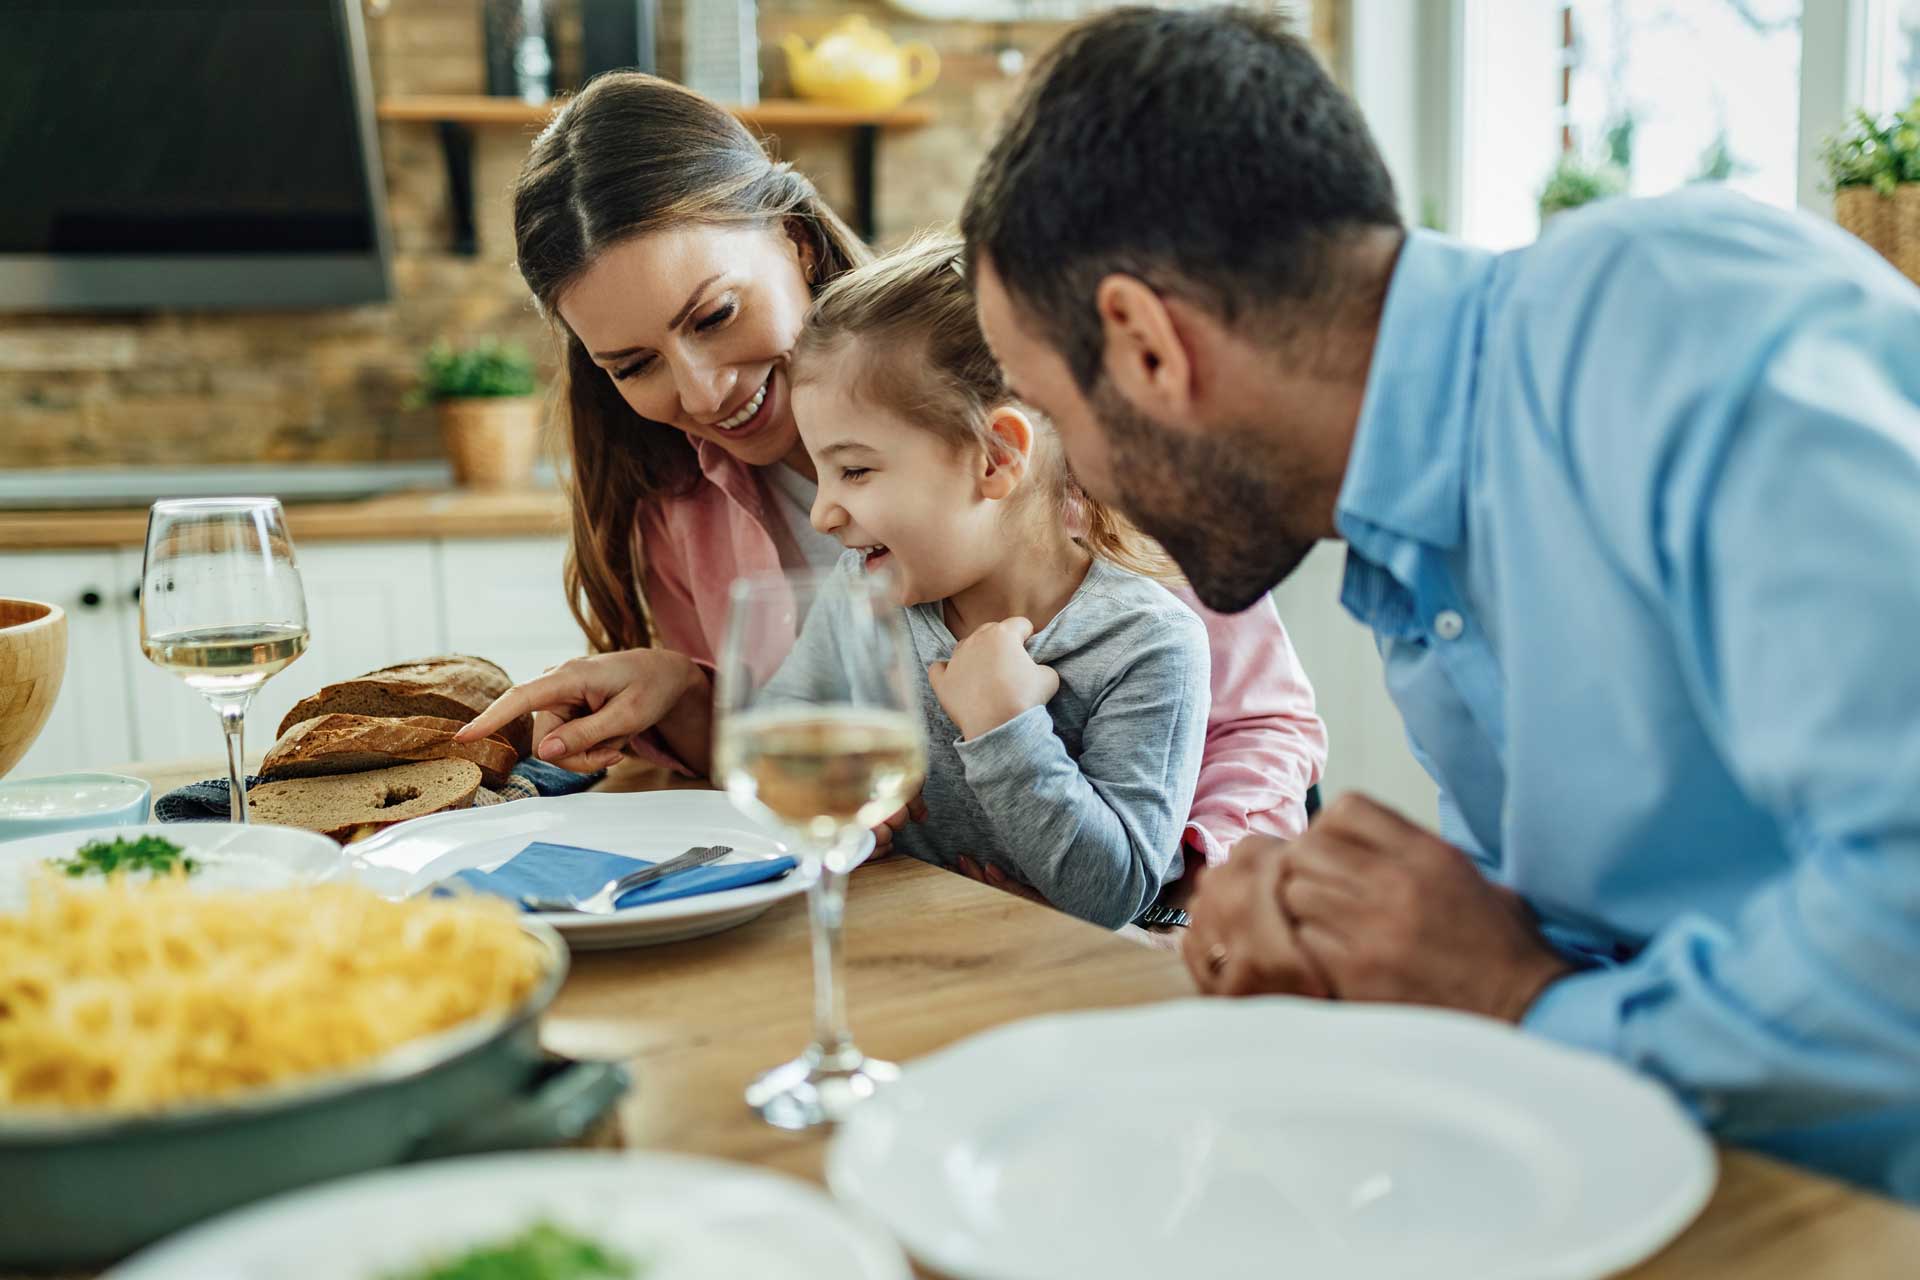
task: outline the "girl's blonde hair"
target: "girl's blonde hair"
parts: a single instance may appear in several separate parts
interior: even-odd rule
[[[551,319],[561,350],[556,412],[571,453],[571,546],[565,573],[569,603],[595,652],[647,646],[655,640],[639,589],[642,555],[633,531],[636,505],[683,495],[699,482],[695,448],[685,434],[637,416],[557,313],[558,299],[606,250],[641,235],[690,225],[761,226],[793,236],[810,254],[816,281],[823,282],[872,256],[802,174],[771,159],[759,141],[726,110],[681,85],[634,71],[600,75],[561,108],[534,142],[512,192],[517,267],[542,311]]]
[[[860,398],[938,436],[956,448],[976,448],[992,457],[1003,449],[989,428],[993,412],[1005,406],[1019,406],[1036,426],[1032,471],[1055,516],[1089,552],[1123,569],[1156,578],[1173,577],[1173,566],[1161,548],[1112,508],[1087,496],[1073,478],[1051,423],[1012,394],[977,322],[974,299],[964,271],[960,240],[927,235],[872,263],[842,274],[818,294],[794,353],[795,378],[807,380],[808,357],[839,351],[855,338],[865,344],[862,365],[850,390]]]

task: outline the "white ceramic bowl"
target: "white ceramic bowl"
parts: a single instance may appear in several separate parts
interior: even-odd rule
[[[147,821],[152,786],[144,780],[104,772],[80,772],[0,781],[0,842],[58,831],[143,824]]]

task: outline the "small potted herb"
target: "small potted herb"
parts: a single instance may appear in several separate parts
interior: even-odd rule
[[[1539,212],[1543,224],[1554,215],[1602,199],[1625,194],[1628,183],[1625,171],[1612,161],[1588,162],[1571,152],[1562,157],[1550,175],[1539,197]]]
[[[535,373],[532,358],[517,346],[489,340],[458,348],[442,341],[431,348],[423,358],[420,380],[410,402],[435,405],[444,447],[453,468],[456,483],[464,487],[499,490],[525,487],[530,483],[540,442],[540,406],[535,394]]]
[[[1878,117],[1857,109],[1846,130],[1824,142],[1822,153],[1829,184],[1835,194],[1835,219],[1841,226],[1861,238],[1916,283],[1920,283],[1920,97],[1903,112]]]

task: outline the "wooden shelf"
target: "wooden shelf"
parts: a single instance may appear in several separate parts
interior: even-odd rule
[[[471,126],[543,126],[562,101],[533,105],[509,98],[480,95],[423,95],[382,99],[377,106],[377,117],[387,121],[461,124]],[[885,113],[875,113],[794,99],[771,99],[755,105],[728,107],[733,115],[752,128],[855,128],[905,129],[926,126],[936,117],[929,108],[907,105]]]
[[[419,95],[379,100],[375,111],[380,121],[432,124],[439,130],[447,170],[454,253],[470,256],[478,252],[472,177],[473,129],[488,127],[540,128],[562,103],[530,104],[511,98],[480,95]],[[880,114],[792,99],[773,99],[750,106],[734,106],[727,109],[751,129],[764,133],[774,130],[830,129],[847,131],[850,140],[855,206],[850,212],[854,228],[870,242],[875,234],[874,197],[877,142],[882,131],[917,128],[933,122],[935,113],[925,107],[905,106]]]

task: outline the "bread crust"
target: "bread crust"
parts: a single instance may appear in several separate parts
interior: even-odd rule
[[[433,716],[385,717],[335,713],[303,720],[285,731],[263,760],[259,775],[270,780],[361,772],[406,763],[442,759],[466,759],[481,767],[484,786],[502,787],[519,757],[503,737],[494,736],[472,743],[456,742],[453,736],[463,722]]]
[[[498,665],[472,655],[448,655],[389,666],[357,678],[329,685],[295,705],[282,720],[275,735],[282,738],[296,725],[331,713],[394,718],[434,717],[466,724],[513,686],[509,677]],[[503,728],[499,734],[515,753],[516,761],[532,753],[532,715],[527,713]]]

